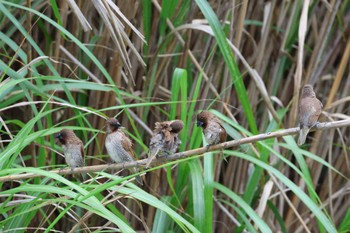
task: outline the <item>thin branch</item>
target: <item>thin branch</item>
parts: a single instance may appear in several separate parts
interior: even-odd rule
[[[195,149],[177,153],[167,156],[164,158],[153,159],[152,164],[158,163],[163,163],[166,161],[172,161],[191,156],[196,155],[203,154],[210,151],[214,151],[238,146],[263,140],[270,138],[275,138],[297,134],[300,130],[301,129],[298,127],[280,130],[274,132],[270,132],[230,141],[208,147],[203,147]],[[66,175],[70,174],[87,173],[95,172],[106,171],[114,169],[121,169],[135,167],[142,167],[146,165],[149,159],[143,159],[132,162],[113,164],[109,164],[90,166],[74,168],[74,171],[70,168],[48,171],[57,174]],[[315,126],[312,130],[322,130],[347,126],[350,126],[350,119],[340,121],[320,123]],[[28,179],[29,178],[40,177],[40,174],[30,173],[24,173],[26,174],[11,175],[0,177],[0,182]]]

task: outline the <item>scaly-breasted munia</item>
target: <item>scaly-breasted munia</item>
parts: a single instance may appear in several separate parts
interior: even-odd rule
[[[75,134],[72,130],[64,129],[62,129],[56,136],[59,140],[64,150],[65,160],[68,166],[69,166],[73,169],[77,167],[80,167],[84,166],[84,156],[83,143]]]
[[[208,147],[215,144],[222,143],[226,141],[227,134],[221,122],[215,115],[208,111],[201,111],[197,116],[197,126],[202,127],[203,129],[203,133],[207,143],[209,144]]]
[[[134,161],[134,153],[132,149],[132,142],[129,138],[121,129],[121,124],[115,118],[111,118],[106,121],[107,131],[107,135],[105,143],[106,148],[109,155],[114,162],[119,163],[130,162]],[[138,174],[136,177],[136,181],[142,185],[143,183],[141,178]],[[135,173],[139,172],[138,168],[134,167],[130,170]]]
[[[298,142],[298,146],[304,144],[308,133],[311,128],[316,125],[320,114],[321,114],[323,105],[322,104],[316,97],[314,90],[313,92],[313,87],[310,85],[305,85],[303,88],[299,105],[299,111],[300,129]]]
[[[175,153],[178,147],[182,143],[177,134],[183,129],[184,125],[181,120],[174,120],[172,121],[156,122],[154,131],[150,141],[149,150],[149,160],[146,166],[147,168],[155,156],[159,157],[161,156],[165,156],[170,154]]]

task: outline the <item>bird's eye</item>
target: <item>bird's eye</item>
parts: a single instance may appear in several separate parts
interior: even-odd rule
[[[197,121],[197,126],[199,126],[199,127],[203,126],[204,123],[201,121]]]

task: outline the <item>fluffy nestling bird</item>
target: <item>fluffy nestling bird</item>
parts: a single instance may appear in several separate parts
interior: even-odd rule
[[[197,126],[202,127],[204,136],[208,144],[209,144],[208,147],[215,144],[222,143],[226,141],[227,134],[221,122],[215,115],[208,111],[201,111],[197,116]]]
[[[107,135],[105,143],[106,148],[109,155],[114,162],[119,163],[130,162],[134,161],[134,153],[132,149],[132,142],[129,138],[121,129],[121,124],[115,118],[111,118],[106,121],[107,131]],[[137,174],[136,179],[139,184],[143,184],[141,177]],[[139,172],[138,168],[134,167],[130,169],[135,173]]]
[[[300,129],[298,142],[298,146],[304,144],[308,133],[310,129],[318,123],[317,121],[322,111],[322,107],[323,107],[322,103],[317,99],[314,90],[313,92],[313,87],[310,85],[305,85],[303,88],[300,101],[299,104],[299,111]]]
[[[73,169],[77,167],[80,167],[84,166],[84,156],[83,143],[75,134],[72,130],[64,129],[62,129],[56,136],[59,140],[64,150],[65,160],[68,166],[69,166]]]
[[[181,120],[174,120],[172,121],[156,122],[154,131],[150,141],[149,150],[149,160],[146,166],[147,168],[154,158],[155,157],[165,156],[170,154],[175,153],[178,147],[182,143],[177,134],[183,129],[184,125]]]

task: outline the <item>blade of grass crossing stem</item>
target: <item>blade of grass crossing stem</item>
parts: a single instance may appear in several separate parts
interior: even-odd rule
[[[170,119],[174,119],[179,115],[177,109],[179,108],[177,108],[179,96],[181,96],[181,100],[183,100],[183,96],[185,96],[185,103],[180,103],[185,105],[186,108],[187,93],[187,74],[186,70],[180,68],[176,68],[174,71],[172,78],[171,94],[171,98],[172,104],[170,104]],[[182,88],[186,88],[186,89],[183,90]],[[186,109],[185,110],[185,115],[186,113]],[[181,109],[182,111],[182,106]],[[182,117],[182,112],[181,115]]]
[[[178,103],[172,104],[170,117],[173,119],[180,117],[184,124],[184,128],[187,128],[187,97],[187,73],[186,69],[176,68],[173,75],[172,82],[172,92],[171,101],[178,101],[179,95],[180,97],[180,115],[178,112],[176,104]],[[176,87],[173,89],[174,85]]]
[[[24,81],[19,83],[19,85],[25,96],[29,102],[33,102],[31,95],[30,91],[31,92],[41,93],[44,97],[46,94],[41,91],[39,87],[35,86],[34,84],[27,80],[26,79],[23,75],[17,72],[10,68],[10,66],[6,64],[2,61],[0,59],[0,71],[2,71],[8,75],[10,77],[17,80],[26,80]],[[30,106],[35,115],[36,114],[39,113],[38,112],[35,106],[31,104]],[[38,122],[38,127],[42,127],[42,123],[40,122]],[[0,6],[1,8],[1,4]]]
[[[51,6],[55,17],[56,17],[58,24],[62,25],[62,19],[61,21],[60,11],[58,6],[56,0],[50,0]]]
[[[225,150],[224,153],[231,155],[233,155],[239,158],[244,159],[270,172],[278,179],[298,197],[309,209],[317,218],[323,225],[329,233],[335,233],[337,232],[333,225],[329,219],[323,212],[320,207],[319,207],[306,195],[304,191],[279,171],[273,167],[266,163],[258,159],[251,156],[247,156],[247,155],[237,151],[233,151]]]
[[[187,127],[189,123],[188,115],[193,115],[193,112],[190,112],[186,109],[188,109],[187,104],[188,89],[187,85],[188,81],[187,72],[185,69],[177,68],[174,71],[172,79],[172,87],[171,92],[172,90],[171,101],[173,102],[170,107],[170,119],[172,120],[176,118],[180,117],[184,124],[184,128],[181,132],[180,134],[180,138],[184,138],[183,136],[188,134],[188,128],[190,127]],[[178,112],[177,102],[180,95],[180,115]],[[181,146],[180,145],[180,149],[185,147],[187,143],[183,143],[181,148]]]
[[[298,149],[292,150],[301,170],[304,176],[303,176],[306,183],[310,184],[305,186],[307,187],[310,196],[314,203],[318,204],[321,203],[320,198],[318,197],[314,188],[312,185],[312,180],[308,166],[304,158],[300,152],[299,154],[298,146],[292,136],[286,136],[282,138],[289,144],[294,146]],[[320,232],[325,232],[325,231],[322,225],[318,220],[317,222]],[[328,214],[325,208],[323,208],[325,214]]]
[[[263,170],[260,166],[256,166],[252,174],[249,179],[244,193],[243,198],[247,203],[251,203],[253,199],[256,194],[256,190],[259,184],[261,177],[263,174]],[[263,145],[258,144],[258,150],[260,157],[261,160],[267,162],[269,157],[270,152],[267,148],[262,146]],[[219,118],[224,119],[229,123],[232,122],[230,123],[234,126],[237,125],[221,113],[217,111],[213,110],[212,110]],[[268,139],[264,141],[270,142],[269,141],[271,142],[275,139]],[[250,136],[250,133],[241,128],[244,132],[249,134]],[[237,127],[238,129],[241,127]],[[254,156],[256,155],[251,155]]]
[[[259,185],[260,180],[263,178],[263,170],[260,166],[255,166],[255,168],[251,177],[250,178],[243,196],[243,199],[249,203],[251,203],[256,193],[255,191]],[[258,145],[258,152],[260,156],[260,160],[266,163],[268,163],[268,161],[270,153],[268,149],[259,144]],[[270,139],[265,139],[266,143],[271,143],[276,139],[272,138]]]
[[[191,5],[192,1],[190,0],[183,0],[179,6],[180,7],[177,11],[177,14],[171,19],[173,23],[174,26],[176,27],[180,25],[185,24],[186,21],[187,23],[187,18],[189,13],[191,10]]]
[[[43,39],[44,37],[45,41],[44,43],[48,45],[48,44],[52,44],[54,39],[53,38],[52,36],[54,36],[53,34],[51,37],[51,32],[47,31],[50,29],[46,28],[45,22],[43,20],[39,19],[37,22],[37,25],[39,29],[42,33],[43,35]]]
[[[257,214],[251,207],[248,203],[247,203],[239,196],[228,188],[216,182],[214,182],[213,187],[217,189],[235,202],[241,209],[245,211],[245,212],[253,221],[261,231],[261,232],[268,233],[272,233],[271,229],[269,227]]]
[[[197,82],[195,85],[193,93],[192,100],[190,104],[188,113],[187,118],[188,125],[190,124],[194,124],[193,131],[189,132],[190,127],[185,128],[185,135],[191,135],[191,140],[189,141],[190,149],[197,148],[201,145],[201,140],[198,138],[202,138],[202,133],[200,127],[196,127],[196,117],[192,116],[196,114],[194,109],[198,103],[197,101],[200,93],[203,76],[202,72],[201,71],[198,77]],[[184,143],[180,148],[182,152],[185,148],[185,143]]]
[[[34,40],[29,35],[27,32],[21,25],[15,17],[14,18],[4,6],[2,10],[5,15],[15,24],[18,29],[25,37],[39,55],[43,56],[44,54]],[[39,152],[37,161],[39,166],[43,165],[44,157],[45,153],[43,153],[43,149],[39,147]],[[58,75],[58,73],[55,69],[54,67],[49,60],[44,60],[48,67],[53,73],[53,74]],[[31,93],[30,95],[27,90],[24,88],[23,90],[25,95],[29,101],[32,101]],[[35,115],[39,113],[34,105],[31,105],[32,110]],[[43,128],[41,121],[37,121],[38,128],[39,130]],[[41,81],[41,79],[37,79],[39,88],[40,89],[40,86],[43,86],[43,83]],[[43,139],[39,138],[39,143],[43,143]],[[33,66],[32,71],[37,73]],[[67,95],[70,95],[70,92],[66,92]],[[21,83],[20,86],[24,86]]]
[[[217,42],[226,64],[233,80],[233,83],[244,111],[250,128],[253,134],[257,134],[258,132],[257,126],[255,121],[249,101],[247,93],[237,64],[234,58],[232,51],[229,46],[226,40],[226,36],[223,30],[215,13],[206,0],[196,0],[197,4],[207,20],[213,31]]]
[[[219,47],[229,71],[231,75],[236,92],[240,101],[251,131],[253,134],[257,134],[258,132],[257,126],[255,120],[249,101],[246,89],[242,80],[242,78],[236,62],[232,53],[232,51],[227,43],[226,36],[222,28],[216,15],[206,0],[196,0],[197,4],[208,21],[213,31]],[[249,192],[255,189],[261,177],[262,173],[262,169],[258,167],[254,170],[253,175],[254,179],[250,179],[245,192],[245,200],[252,200],[254,192]],[[263,155],[261,159],[267,160],[268,156],[268,152],[262,148],[258,148],[259,152]]]
[[[274,215],[276,219],[280,226],[280,230],[284,233],[287,233],[287,229],[284,222],[283,218],[278,209],[273,202],[269,200],[267,203],[267,205],[270,209]]]
[[[173,0],[171,1],[162,1],[162,8],[160,16],[161,16],[160,23],[160,28],[159,32],[161,36],[165,35],[166,28],[168,27],[167,23],[166,22],[167,18],[171,19],[175,11],[178,1],[179,0]]]
[[[72,34],[66,29],[45,15],[33,9],[28,8],[11,2],[0,1],[0,10],[3,10],[2,7],[5,8],[3,4],[9,5],[23,10],[29,11],[34,14],[38,16],[59,30],[75,43],[92,61],[98,68],[108,81],[108,82],[114,86],[113,90],[120,101],[122,106],[126,104],[125,103],[120,93],[120,91],[115,84],[113,80],[105,68],[89,49],[80,41]],[[141,138],[137,127],[136,127],[134,119],[131,116],[126,107],[125,109],[125,113],[127,116],[130,124],[134,131],[134,132],[138,138]],[[56,70],[54,73],[55,75],[59,76],[59,75]],[[48,66],[53,67],[50,62],[48,62]],[[32,44],[36,49],[35,42],[34,45]]]
[[[162,209],[157,208],[154,220],[152,229],[152,233],[161,233],[166,232],[170,229],[169,227],[172,222],[168,214],[161,210]],[[161,201],[165,203],[169,203],[171,198],[167,196],[162,196],[162,197]]]
[[[219,200],[222,202],[228,206],[229,206],[236,211],[239,217],[243,220],[245,224],[239,224],[235,230],[235,232],[241,232],[245,229],[247,229],[249,233],[253,233],[258,232],[251,223],[249,218],[246,214],[246,213],[241,210],[241,208],[239,208],[232,203],[228,201],[224,200]]]
[[[157,198],[144,191],[140,189],[132,189],[125,187],[118,187],[118,192],[125,195],[134,197],[136,199],[146,203],[159,209],[167,213],[177,225],[181,228],[179,232],[199,232],[194,226],[179,214],[171,208],[170,208],[168,204],[165,204],[157,199]],[[178,232],[171,229],[170,229],[170,232]]]
[[[205,219],[206,227],[205,227],[203,232],[206,233],[211,233],[213,230],[213,192],[214,172],[214,157],[213,153],[206,153],[204,156],[204,200],[205,204],[204,208],[205,212]]]
[[[11,165],[16,158],[20,151],[32,141],[28,140],[30,133],[33,129],[36,122],[46,115],[57,110],[51,110],[46,112],[37,114],[37,115],[28,122],[25,125],[17,134],[15,138],[10,143],[6,148],[0,155],[0,168],[3,169]]]
[[[35,42],[27,33],[21,26],[17,26],[20,31],[25,35],[27,39],[39,54],[43,54],[43,53],[40,49],[40,48]],[[38,164],[38,166],[43,166],[44,164],[45,159],[43,159],[45,155],[42,148],[39,148],[38,159],[37,158]],[[58,75],[57,70],[56,72],[54,68],[51,64],[51,62],[45,62],[53,73]],[[31,94],[27,93],[26,89],[24,87],[23,89],[24,93],[28,100],[32,102],[32,99]],[[70,92],[66,89],[65,88],[65,92],[71,102],[72,100],[74,101],[70,103],[75,103],[73,98]],[[10,14],[6,14],[14,23],[18,21]],[[41,79],[36,79],[37,83],[37,87],[38,85],[40,90],[40,86],[43,86]],[[37,121],[38,128],[40,131],[43,127],[41,121]],[[33,105],[31,105],[34,114],[37,115],[38,113],[36,107]],[[42,144],[44,140],[40,138],[37,140],[41,141],[38,143]],[[8,12],[6,8],[4,8],[1,10],[5,12],[4,13]],[[65,87],[65,86],[62,82],[62,86]],[[35,94],[38,94],[42,91],[39,92]],[[78,113],[75,109],[76,114]],[[35,92],[35,89],[32,90]],[[34,73],[35,69],[33,69]],[[19,85],[23,86],[22,84]]]
[[[173,182],[173,176],[172,171],[170,166],[167,166],[165,167],[167,179],[169,186],[169,187],[173,194],[173,198],[171,201],[172,204],[176,206],[181,207],[181,201],[179,196],[177,195],[180,194],[181,194],[181,189],[177,187],[183,187],[177,184],[179,184],[179,180],[184,180],[185,176],[186,178],[185,172],[180,172],[180,170],[183,165],[182,166],[180,163],[178,171],[179,170],[177,177],[177,179],[175,179],[176,183],[176,188],[174,187]]]
[[[72,198],[78,198],[78,200],[76,201],[82,202],[88,205],[92,208],[94,209],[95,213],[106,219],[108,219],[114,223],[120,228],[122,232],[135,232],[128,224],[128,223],[123,221],[123,220],[116,216],[101,203],[95,196],[91,196],[90,192],[87,190],[78,185],[57,174],[52,173],[35,168],[27,168],[29,173],[30,172],[40,174],[51,178],[59,181],[70,187],[76,191],[72,191]]]
[[[311,175],[307,164],[303,156],[302,155],[302,150],[300,150],[298,145],[296,144],[295,139],[291,136],[284,136],[283,138],[285,142],[289,145],[290,145],[291,151],[293,151],[293,153],[297,161],[301,171],[303,175],[303,179],[307,185],[305,186],[307,187],[312,200],[317,204],[317,203],[321,204],[320,200],[312,186],[313,183]]]
[[[22,60],[25,64],[27,63],[27,59],[26,54],[20,46],[19,47],[15,41],[14,41],[7,35],[2,32],[0,32],[0,45],[1,47],[5,47],[5,44],[14,51],[16,51],[16,55],[18,56],[17,60],[18,59]],[[2,79],[0,79],[0,82],[2,82]],[[13,61],[14,57],[12,60]]]
[[[48,233],[55,228],[55,225],[66,215],[68,211],[72,209],[71,208],[75,206],[75,204],[70,204],[72,205],[67,205],[64,209],[60,210],[60,213],[55,217],[51,223],[46,229],[44,233]]]
[[[0,101],[2,101],[10,97],[8,95],[14,96],[12,95],[15,95],[11,93],[15,91],[13,91],[19,83],[25,81],[25,79],[18,80],[14,79],[12,79],[2,85],[1,87],[0,85]]]
[[[32,220],[34,216],[36,216],[37,211],[36,211],[38,208],[35,202],[36,201],[34,198],[33,200],[28,202],[24,202],[18,205],[18,208],[15,208],[12,212],[11,210],[11,215],[7,216],[4,220],[0,222],[0,226],[4,229],[15,229],[20,228],[24,226],[28,226]],[[46,199],[47,194],[45,194],[38,192],[30,192],[32,191],[26,189],[22,190],[22,194],[24,191],[29,196],[36,197],[42,200],[42,199]],[[9,194],[13,196],[17,193],[20,193],[21,191],[18,191],[16,187],[12,189],[8,189],[1,193],[1,195],[4,195]],[[25,182],[18,188],[26,187],[26,186]],[[5,209],[5,213],[7,212]]]
[[[130,183],[124,187],[115,185],[120,183],[121,177],[116,178],[116,176],[112,174],[101,172],[101,175],[107,178],[112,179],[116,179],[115,181],[102,184],[95,188],[82,198],[78,200],[82,202],[92,196],[99,194],[108,189],[114,192],[118,192],[124,196],[129,196],[135,199],[145,203],[156,208],[166,213],[182,230],[182,232],[199,232],[194,226],[179,214],[170,207],[169,202],[172,198],[170,197],[160,200],[154,196],[139,188],[134,184]],[[168,226],[172,226],[175,224],[167,224],[167,229],[173,230]],[[121,179],[127,180],[127,176]],[[165,230],[161,232],[166,232]]]
[[[192,189],[192,199],[193,203],[192,204],[193,208],[194,226],[201,232],[205,232],[205,230],[209,228],[208,222],[206,222],[205,215],[205,204],[203,185],[202,172],[200,161],[200,159],[196,159],[189,161],[190,171],[191,171]]]
[[[344,233],[349,231],[350,227],[350,208],[348,208],[348,210],[345,215],[344,218],[339,226],[339,232],[344,232]]]
[[[10,20],[25,37],[27,41],[31,44],[39,56],[45,56],[45,55],[40,48],[36,43],[33,38],[29,35],[25,28],[23,28],[22,24],[12,15],[4,5],[9,5],[13,7],[22,9],[23,10],[28,10],[32,12],[33,13],[38,12],[36,11],[22,6],[17,4],[15,4],[9,1],[0,1],[0,11],[2,11],[6,17]],[[56,70],[52,64],[49,59],[43,59],[44,62],[53,74],[54,75],[59,76],[59,74]]]
[[[172,120],[178,117],[178,100],[180,95],[181,100],[180,107],[181,111],[180,113],[181,119],[184,123],[184,129],[186,129],[187,98],[187,74],[186,70],[177,67],[174,71],[172,78],[171,94],[170,115],[170,119]],[[177,205],[181,206],[181,198],[176,195],[182,193],[182,190],[188,178],[188,168],[186,164],[181,163],[178,167],[178,175],[176,181],[176,185],[175,190],[172,184],[172,175],[170,167],[167,167],[167,173],[168,181],[174,193],[174,197],[177,203]]]
[[[4,229],[16,229],[21,228],[21,227],[30,225],[30,223],[36,215],[37,211],[36,210],[36,203],[30,202],[22,204],[11,213],[10,217],[14,217],[8,221],[4,222],[1,224]],[[36,192],[37,196],[39,194],[40,198],[44,198],[48,195],[44,195],[37,193]],[[33,195],[35,195],[34,192]]]
[[[48,97],[44,105],[40,111],[40,113],[45,112],[49,112],[49,113],[37,121],[38,129],[39,131],[44,129],[42,122],[44,121],[43,118],[46,118],[46,127],[51,128],[52,124],[52,120],[53,118],[51,114],[54,112],[50,112],[50,108],[49,103],[51,100],[54,94],[53,92],[49,98]],[[38,150],[37,154],[31,156],[35,156],[35,158],[37,162],[37,166],[40,167],[45,166],[46,158],[45,160],[46,154],[46,149],[42,147],[39,147]],[[43,137],[38,137],[35,141],[41,145],[44,145],[44,141],[45,141]],[[40,182],[40,178],[36,178],[35,181],[35,183],[39,183]],[[36,109],[36,108],[35,104],[31,105]],[[36,80],[40,80],[40,78],[38,79],[34,79]],[[42,86],[44,85],[39,85]],[[52,143],[54,142],[53,140]]]

